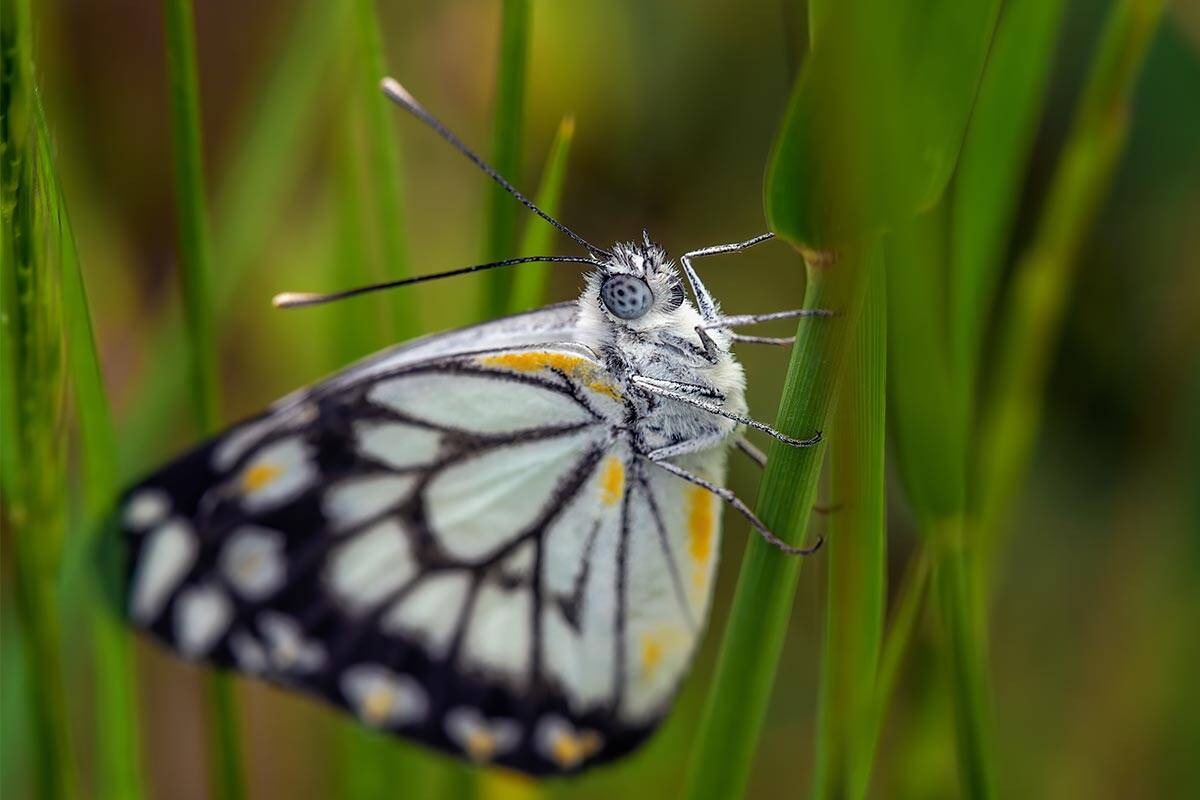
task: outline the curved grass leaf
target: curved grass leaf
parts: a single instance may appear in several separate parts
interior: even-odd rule
[[[954,168],[1000,7],[999,0],[964,3],[923,3],[888,0],[855,0],[815,15],[813,50],[797,82],[771,156],[764,185],[766,213],[771,229],[798,245],[825,250],[838,242],[854,242],[903,222],[937,202]]]

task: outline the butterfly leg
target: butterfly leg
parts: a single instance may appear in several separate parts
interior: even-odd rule
[[[743,436],[738,436],[735,440],[735,444],[739,450],[745,454],[761,468],[765,469],[767,462],[767,455]]]
[[[738,252],[773,238],[774,234],[769,232],[742,242],[713,246],[688,252],[681,256],[681,262],[696,299],[698,309],[702,317],[707,321],[716,320],[719,316],[716,303],[694,269],[691,262],[695,258],[726,253]]]
[[[785,542],[772,532],[743,501],[730,490],[716,485],[675,465],[669,461],[660,459],[651,459],[654,464],[684,480],[707,490],[727,503],[747,519],[767,543],[790,555],[809,555],[815,552],[821,547],[823,540],[819,538],[813,546],[806,548],[796,547]]]
[[[710,389],[690,384],[651,378],[635,375],[631,379],[634,384],[648,393],[682,402],[710,413],[727,418],[746,426],[763,432],[787,444],[798,447],[812,446],[822,441],[822,434],[818,431],[814,436],[804,439],[797,439],[786,435],[765,424],[725,409],[710,400],[721,397]]]

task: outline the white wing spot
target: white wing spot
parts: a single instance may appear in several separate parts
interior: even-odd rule
[[[403,503],[417,482],[417,477],[409,475],[383,475],[348,479],[337,484],[327,491],[322,506],[327,517],[338,527],[344,528],[363,522]]]
[[[212,465],[215,471],[223,473],[232,468],[251,448],[270,434],[279,431],[297,428],[310,422],[316,418],[318,410],[314,404],[299,405],[303,391],[284,398],[271,406],[272,413],[261,419],[243,424],[226,433],[214,448],[212,456]]]
[[[417,572],[417,567],[406,530],[398,522],[389,519],[375,525],[338,544],[330,554],[325,576],[334,595],[349,608],[356,611],[369,610],[398,589]]]
[[[193,530],[188,523],[180,519],[172,519],[153,531],[149,536],[141,553],[132,581],[131,614],[135,621],[145,624],[152,622],[162,610],[170,594],[190,569],[196,558],[198,546]]]
[[[348,668],[341,677],[339,683],[342,692],[362,720],[368,725],[381,728],[407,725],[422,721],[427,714],[429,703],[426,693],[419,683],[410,676],[397,674],[383,665],[372,663],[362,663]]]
[[[297,496],[313,483],[318,473],[316,465],[312,461],[312,448],[299,437],[293,436],[273,443],[263,448],[241,470],[237,482],[243,497],[243,505],[248,511],[256,512],[279,506]]]
[[[319,641],[307,639],[299,622],[291,617],[274,611],[263,611],[258,618],[258,627],[266,641],[268,658],[272,668],[282,673],[294,672],[311,673],[323,667],[327,659],[325,648]]]
[[[229,645],[239,669],[250,674],[260,674],[266,671],[268,664],[267,654],[260,642],[245,630],[237,630],[230,636]]]
[[[185,657],[196,658],[207,654],[227,629],[233,616],[233,606],[226,593],[212,584],[198,587],[190,587],[181,593],[175,606],[174,627],[177,646]]]
[[[278,590],[283,585],[286,575],[286,565],[283,552],[285,539],[279,532],[256,526],[249,525],[239,528],[222,548],[219,558],[219,568],[226,581],[243,597],[249,600],[261,600]]]
[[[541,755],[564,769],[572,769],[598,752],[603,747],[603,738],[597,731],[590,729],[577,729],[565,718],[555,715],[547,715],[539,721],[535,736],[535,746]]]
[[[367,420],[354,422],[354,433],[361,453],[395,469],[404,469],[429,465],[437,458],[440,448],[441,432],[405,424]]]
[[[167,517],[171,508],[170,498],[165,491],[157,488],[144,488],[135,492],[130,498],[125,508],[124,522],[127,528],[133,531],[143,531],[162,523]]]
[[[478,763],[486,763],[513,750],[519,743],[521,734],[520,725],[514,720],[505,718],[487,719],[476,709],[465,707],[455,707],[445,714],[444,728],[449,738],[461,747],[472,760]]]

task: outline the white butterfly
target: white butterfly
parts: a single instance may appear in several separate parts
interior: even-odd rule
[[[776,546],[797,553],[778,539],[723,485],[729,444],[762,458],[738,433],[751,426],[799,447],[820,439],[795,440],[745,417],[744,374],[729,349],[737,337],[732,326],[828,312],[796,311],[748,317],[724,317],[690,263],[697,257],[741,250],[771,237],[696,251],[680,258],[695,305],[663,250],[650,241],[598,249],[545,215],[447,131],[394,81],[384,81],[389,95],[444,136],[523,202],[587,248],[588,257],[548,257],[593,265],[579,300],[400,345],[291,396],[170,464],[128,493],[123,506],[130,620],[187,657],[233,668],[326,698],[371,725],[481,762],[494,762],[534,774],[567,772],[617,757],[638,745],[663,719],[690,661],[708,613],[719,544],[720,502],[730,503]],[[319,302],[343,295],[282,295],[283,306]]]

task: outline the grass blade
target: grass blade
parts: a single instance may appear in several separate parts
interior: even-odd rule
[[[1007,243],[1017,211],[1028,160],[1042,112],[1064,6],[1063,0],[1006,0],[988,59],[947,203],[952,224],[949,234],[949,331],[952,372],[966,382],[967,406],[972,409],[982,339],[1008,249]]]
[[[1044,92],[1062,8],[1062,3],[1015,0],[1005,5],[980,86],[953,186],[944,203],[891,236],[889,244],[889,267],[906,279],[892,284],[893,418],[900,474],[926,537],[948,653],[948,670],[956,703],[961,778],[968,797],[989,796],[993,791],[985,625],[977,596],[963,587],[972,539],[963,537],[967,516],[970,442],[981,341],[1005,249]],[[904,637],[888,640],[903,648]],[[891,690],[881,690],[883,704]]]
[[[925,4],[890,0],[860,0],[827,8],[819,3],[812,11],[814,44],[785,116],[764,186],[768,220],[773,231],[808,247],[828,249],[839,242],[858,241],[906,221],[938,201],[954,169],[1001,3],[997,0],[969,3]]]
[[[218,423],[218,396],[208,217],[205,201],[198,78],[196,64],[194,27],[191,0],[163,0],[171,117],[171,127],[176,194],[180,268],[188,341],[189,380],[198,428],[205,434],[215,433]]]
[[[115,504],[118,491],[116,472],[116,437],[100,365],[76,244],[63,193],[53,164],[50,133],[40,98],[35,97],[38,133],[39,156],[47,170],[57,223],[68,365],[82,443],[82,489],[86,535],[78,537],[86,551],[91,549],[96,537],[102,534],[102,523]],[[135,800],[143,795],[140,768],[140,742],[131,637],[127,629],[102,599],[91,604],[90,613],[96,704],[95,738],[97,771],[96,792],[115,800]],[[110,577],[90,574],[89,586],[97,598],[104,598],[102,582]]]
[[[1072,282],[1079,249],[1103,201],[1128,133],[1129,107],[1135,81],[1164,9],[1163,0],[1120,0],[1112,8],[1038,222],[1033,240],[1018,261],[1003,309],[995,371],[989,378],[992,394],[982,416],[978,459],[980,564],[989,565],[997,551],[1004,520],[1028,464],[1040,418],[1040,398]]]
[[[356,91],[362,95],[367,150],[372,166],[367,175],[371,210],[374,216],[379,253],[389,278],[399,278],[409,274],[408,251],[400,181],[402,173],[394,119],[394,111],[379,88],[380,80],[388,74],[375,0],[351,0],[354,4],[357,41],[361,56],[359,78]],[[394,340],[410,339],[421,331],[419,321],[415,319],[409,293],[391,292],[392,307],[391,326]]]
[[[63,410],[63,363],[60,231],[50,167],[40,156],[32,43],[32,14],[28,0],[0,5],[0,241],[0,399],[0,435],[3,457],[0,481],[4,498],[3,518],[16,568],[11,571],[15,610],[21,633],[33,747],[35,792],[39,798],[72,798],[78,793],[61,656],[62,642],[56,588],[65,518],[65,455],[61,430]]]
[[[885,598],[885,546],[884,469],[886,349],[886,295],[882,265],[877,261],[867,279],[867,295],[860,325],[852,337],[845,374],[831,425],[830,450],[830,495],[837,509],[830,518],[827,553],[828,575],[825,642],[822,659],[813,796],[817,798],[862,798],[867,790],[874,736],[873,713],[876,697],[876,670],[881,646]]]
[[[530,0],[503,0],[500,45],[497,69],[495,111],[493,122],[493,140],[492,165],[506,178],[519,184],[525,87],[530,34]],[[485,231],[484,262],[497,261],[515,256],[517,243],[517,213],[524,210],[501,186],[489,185],[489,197]],[[510,304],[513,276],[511,270],[493,270],[485,275],[482,316],[486,319],[504,314]]]
[[[215,333],[213,321],[209,235],[203,176],[199,94],[191,0],[163,0],[179,236],[179,252],[187,330],[190,383],[198,427],[203,434],[214,434],[218,426],[218,394]],[[224,800],[235,800],[244,796],[244,772],[238,738],[236,705],[230,677],[214,673],[209,679],[209,704],[212,731],[213,791]]]
[[[809,253],[809,283],[805,304],[836,309],[840,314],[826,325],[801,326],[784,392],[778,427],[789,432],[823,428],[850,329],[856,328],[867,273],[883,255],[876,242],[879,231],[908,219],[938,199],[957,157],[998,11],[998,2],[932,7],[872,0],[817,16],[816,39],[808,64],[798,79],[768,166],[764,192],[770,228]],[[784,635],[799,567],[753,540],[747,548],[727,632],[689,775],[688,797],[737,797],[743,792]],[[804,534],[820,465],[818,449],[794,453],[774,445],[760,494],[759,513],[767,524],[790,539]],[[915,57],[924,52],[938,52],[937,59]]]
[[[534,203],[552,217],[558,214],[566,177],[568,160],[575,129],[574,117],[566,116],[561,121],[546,159],[541,180]],[[517,313],[533,309],[545,303],[545,291],[550,265],[531,263],[514,272],[507,313]],[[550,253],[557,232],[550,224],[537,217],[531,217],[526,226],[519,250],[521,257]]]
[[[276,59],[247,104],[248,115],[243,124],[236,150],[224,172],[217,198],[213,237],[215,260],[222,267],[213,277],[215,311],[227,307],[244,272],[269,241],[272,219],[289,191],[300,179],[308,153],[322,129],[316,123],[321,87],[326,84],[334,51],[345,46],[350,13],[343,5],[325,0],[311,0],[290,29]],[[149,458],[160,453],[177,424],[178,412],[188,388],[186,365],[178,356],[187,348],[187,334],[181,320],[169,311],[147,355],[143,384],[134,395],[127,429],[122,431],[122,476],[141,470]]]
[[[748,542],[729,619],[689,769],[684,796],[693,800],[741,797],[746,785],[786,630],[802,559],[783,555],[753,535]],[[810,259],[804,307],[836,309],[838,317],[800,322],[776,422],[777,429],[793,436],[807,436],[826,427],[849,337],[860,315],[866,275],[881,255],[876,248],[842,250],[832,262]],[[757,508],[760,518],[789,544],[804,542],[825,447],[793,448],[773,442]]]

